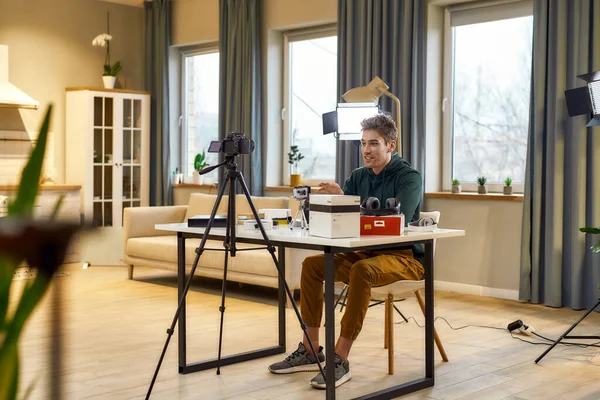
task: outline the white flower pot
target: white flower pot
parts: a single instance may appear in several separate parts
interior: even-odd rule
[[[199,174],[199,172],[197,171],[193,171],[193,174],[194,184],[201,185],[203,184],[204,176]]]
[[[116,77],[114,76],[103,76],[104,87],[108,89],[113,89],[116,81]]]

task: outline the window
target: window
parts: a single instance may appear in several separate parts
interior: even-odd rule
[[[529,115],[533,22],[531,1],[491,2],[450,7],[446,14],[444,97],[444,189],[449,190],[452,179],[458,179],[465,190],[476,190],[476,179],[480,176],[486,176],[490,191],[501,191],[507,177],[511,177],[515,192],[522,192],[525,173]]]
[[[337,92],[337,33],[335,28],[322,28],[316,30],[286,33],[284,47],[284,108],[284,135],[283,146],[284,184],[289,184],[289,173],[301,173],[304,184],[313,184],[326,180],[334,181],[335,177],[336,149],[336,138],[332,135],[323,135],[322,122],[322,114],[335,110],[338,99]],[[298,171],[293,171],[292,165],[288,163],[288,153],[291,145],[296,145],[304,157],[298,164]]]
[[[184,176],[191,176],[194,169],[194,160],[197,154],[207,150],[210,142],[218,139],[219,78],[219,57],[218,48],[214,47],[183,53],[183,77],[182,81],[183,87],[183,146],[182,163]],[[218,153],[206,153],[208,165],[215,165],[218,161]],[[203,176],[213,179],[215,183],[218,176],[218,169]]]

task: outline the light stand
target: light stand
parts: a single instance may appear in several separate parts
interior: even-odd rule
[[[597,303],[591,308],[576,322],[566,331],[548,348],[535,360],[536,364],[549,352],[561,341],[564,339],[600,339],[600,336],[590,336],[568,335],[575,327],[593,311],[600,305],[600,298]]]
[[[164,357],[184,303],[200,258],[203,252],[219,206],[226,188],[229,184],[228,211],[224,244],[225,252],[224,271],[222,284],[221,303],[219,309],[221,313],[217,367],[217,374],[220,374],[220,367],[223,329],[223,318],[225,310],[225,304],[227,269],[228,256],[229,252],[233,258],[236,254],[236,242],[235,197],[236,192],[235,187],[236,180],[239,183],[253,213],[255,220],[273,260],[288,297],[313,354],[317,354],[311,340],[306,331],[307,327],[302,318],[289,287],[282,272],[275,254],[275,248],[271,243],[262,224],[257,211],[253,203],[247,186],[240,171],[237,170],[237,164],[234,157],[239,154],[227,154],[224,161],[217,165],[203,169],[201,173],[205,174],[223,165],[227,170],[225,177],[225,182],[220,188],[212,211],[200,243],[199,247],[195,250],[196,254],[194,262],[169,329],[166,331],[168,335],[146,396],[149,399]],[[325,376],[321,362],[317,359],[317,364],[322,375]]]
[[[600,125],[600,70],[586,74],[578,75],[578,77],[586,82],[586,86],[565,91],[565,97],[567,105],[567,109],[569,117],[580,115],[590,114],[591,118],[587,125],[588,128]],[[535,360],[536,364],[561,341],[564,339],[600,339],[600,336],[590,336],[568,335],[574,328],[594,310],[600,305],[600,297],[597,303],[591,308],[576,322],[569,328],[548,348]],[[591,228],[580,228],[581,231],[587,232]],[[598,233],[593,232],[594,228],[591,233]]]

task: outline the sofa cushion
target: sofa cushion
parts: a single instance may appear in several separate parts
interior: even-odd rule
[[[289,203],[288,197],[282,197],[252,196],[252,201],[258,213],[259,209],[288,209],[289,207],[288,203]],[[248,202],[244,194],[238,194],[236,197],[236,212],[239,214],[251,214],[252,211]]]
[[[166,262],[177,263],[177,237],[174,235],[162,236],[131,238],[127,241],[127,252],[129,256]],[[236,253],[236,257],[229,257],[228,270],[245,273],[277,277],[277,270],[271,256],[267,250],[256,250],[254,251],[243,251]],[[201,255],[199,265],[203,267],[223,270],[224,258],[224,252],[207,250]],[[200,245],[200,239],[186,239],[186,264],[191,266],[195,259],[195,249]],[[205,248],[223,249],[223,242],[216,240],[208,240]],[[236,243],[237,249],[255,248],[261,246],[245,243]]]
[[[188,208],[183,222],[187,222],[190,217],[197,215],[210,215],[214,206],[217,197],[216,195],[212,195],[200,193],[192,193],[188,204]],[[226,215],[228,207],[228,196],[224,195],[217,211],[217,215]]]

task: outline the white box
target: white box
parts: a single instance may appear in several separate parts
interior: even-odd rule
[[[315,236],[330,238],[360,237],[360,197],[356,196],[317,194],[311,194],[309,200],[310,213],[309,214],[309,234]]]

